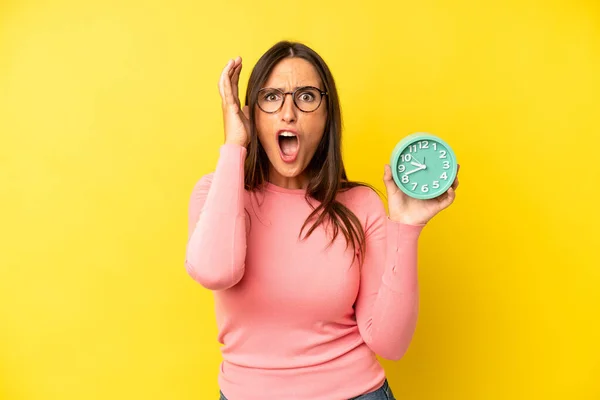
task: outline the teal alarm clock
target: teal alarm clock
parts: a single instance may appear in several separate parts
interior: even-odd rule
[[[397,186],[408,196],[419,199],[429,199],[437,197],[443,194],[452,186],[457,174],[457,162],[454,152],[446,142],[433,134],[418,132],[405,137],[396,145],[392,153],[390,166],[391,166],[393,178]]]

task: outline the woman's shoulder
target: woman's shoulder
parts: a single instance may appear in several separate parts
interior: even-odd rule
[[[211,172],[210,172],[203,175],[198,179],[196,181],[192,189],[192,193],[195,193],[193,194],[204,192],[209,190],[213,180],[214,172],[215,171]]]
[[[224,191],[229,193],[230,189],[235,193],[235,189],[231,189],[231,183],[222,181],[217,178],[217,182],[214,179],[216,171],[212,171],[201,176],[194,183],[191,192],[191,196],[192,200],[202,200],[206,198],[212,186],[216,185],[222,188],[228,188]],[[250,192],[244,188],[242,192],[243,201],[245,202],[249,201],[249,196]],[[218,192],[224,193],[223,189]]]
[[[384,210],[383,202],[377,189],[369,185],[360,183],[346,183],[346,187],[341,190],[338,195],[338,200],[353,211],[359,211],[369,213],[374,212],[378,213]]]

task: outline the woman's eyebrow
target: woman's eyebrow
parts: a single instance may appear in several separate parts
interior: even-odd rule
[[[297,89],[305,87],[312,87],[319,88],[319,85],[315,84],[304,84],[294,87],[291,91],[297,90]],[[286,91],[284,87],[272,87],[266,86],[266,88],[277,89],[283,92],[287,92]]]

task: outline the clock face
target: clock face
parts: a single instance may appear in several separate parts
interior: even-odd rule
[[[395,183],[403,192],[412,197],[422,199],[434,198],[446,192],[451,186],[456,176],[457,169],[456,158],[451,148],[441,139],[429,134],[413,134],[400,142],[396,147],[393,154],[391,166]]]

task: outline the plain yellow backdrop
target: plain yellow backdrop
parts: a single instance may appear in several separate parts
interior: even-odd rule
[[[600,258],[598,198],[600,147],[600,4],[596,1],[384,1],[380,2],[306,1],[47,1],[3,0],[0,7],[0,400],[84,399],[216,399],[219,355],[211,294],[186,275],[184,267],[188,198],[195,181],[214,169],[223,135],[217,79],[228,58],[243,56],[242,99],[251,68],[261,54],[279,39],[299,40],[313,47],[329,64],[339,86],[345,127],[343,149],[350,177],[382,187],[383,168],[395,144],[408,133],[427,130],[445,139],[456,152],[461,168],[457,201],[425,227],[420,243],[421,308],[417,330],[407,355],[398,362],[383,361],[397,399],[600,399]]]

